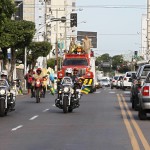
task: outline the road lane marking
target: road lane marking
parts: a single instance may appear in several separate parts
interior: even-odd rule
[[[11,130],[12,131],[16,131],[18,129],[23,127],[23,125],[20,125],[16,127]]]
[[[110,92],[108,93],[117,93],[112,91]]]
[[[37,118],[39,116],[37,115],[36,115],[32,117],[28,120],[33,120]]]
[[[132,123],[137,132],[138,135],[143,145],[145,150],[150,150],[150,146],[143,133],[139,126],[135,120],[130,110],[129,109],[128,105],[127,104],[123,95],[121,94],[122,99],[125,106],[127,110],[128,114],[130,117]]]
[[[42,111],[44,112],[49,111],[51,109],[46,109],[44,110]]]
[[[55,107],[57,105],[54,104],[51,106]]]
[[[121,112],[123,119],[125,125],[129,136],[131,141],[131,143],[133,150],[140,150],[140,148],[136,138],[134,134],[133,130],[127,117],[127,115],[124,109],[124,107],[121,101],[121,98],[119,94],[117,94],[117,96],[120,108],[121,108]]]
[[[130,91],[124,91],[124,94],[130,94]]]

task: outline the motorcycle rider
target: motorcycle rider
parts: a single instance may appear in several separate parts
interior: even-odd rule
[[[42,87],[44,96],[45,98],[46,88],[45,86],[44,88],[43,82],[43,78],[44,76],[41,68],[37,68],[36,72],[33,77],[36,81],[38,79],[42,81]],[[34,83],[35,83],[35,82],[34,81]]]
[[[11,111],[15,110],[14,107],[16,98],[16,94],[15,91],[11,90],[10,91],[11,97],[10,101],[11,100],[10,104],[11,102]],[[6,80],[8,83],[10,89],[10,83],[8,79],[8,74],[6,70],[3,70],[1,73],[1,78],[2,80]]]

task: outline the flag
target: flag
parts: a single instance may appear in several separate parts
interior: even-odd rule
[[[50,92],[53,96],[55,93],[55,92],[54,88],[50,85],[48,87],[50,91]]]
[[[90,91],[89,87],[83,86],[81,90],[81,93],[88,94]]]

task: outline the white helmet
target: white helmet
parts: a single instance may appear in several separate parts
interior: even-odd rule
[[[2,70],[1,75],[2,76],[3,75],[8,76],[8,74],[7,70]]]
[[[72,68],[67,68],[66,70],[66,74],[72,74]]]

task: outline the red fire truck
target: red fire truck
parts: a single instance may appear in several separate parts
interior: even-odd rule
[[[72,69],[76,67],[77,68],[78,68],[79,77],[83,77],[84,79],[84,80],[83,84],[89,87],[90,88],[90,92],[94,92],[96,90],[95,86],[94,82],[95,84],[94,78],[95,80],[95,73],[94,73],[90,70],[91,68],[91,64],[92,66],[90,59],[92,58],[87,55],[89,54],[80,53],[82,54],[70,54],[66,53],[68,54],[64,54],[63,62],[62,63],[62,67],[60,71],[59,70],[57,76],[60,81],[65,75],[65,70],[68,68],[72,68]],[[95,62],[93,65],[95,66]]]

